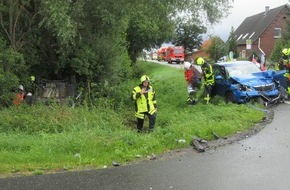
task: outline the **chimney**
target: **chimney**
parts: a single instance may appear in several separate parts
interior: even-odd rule
[[[264,15],[268,15],[267,14],[270,9],[270,7],[269,6],[265,6],[265,11]]]

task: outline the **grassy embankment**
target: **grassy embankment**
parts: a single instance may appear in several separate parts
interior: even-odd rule
[[[138,66],[140,71],[145,70],[150,77],[157,93],[158,103],[158,114],[155,132],[151,133],[137,134],[135,130],[133,103],[129,98],[132,88],[139,83],[139,78],[120,85],[115,89],[119,96],[117,104],[112,101],[105,101],[105,103],[97,103],[95,107],[70,107],[55,105],[46,106],[42,105],[26,106],[1,110],[0,115],[0,174],[11,174],[15,173],[38,174],[54,171],[73,170],[87,168],[101,168],[105,166],[112,166],[112,160],[123,164],[129,161],[136,160],[136,156],[144,158],[153,153],[158,154],[182,147],[188,147],[193,135],[209,140],[213,139],[213,131],[220,136],[225,136],[248,129],[261,120],[265,113],[243,105],[225,104],[221,99],[215,98],[213,104],[206,105],[201,102],[194,106],[188,106],[185,102],[187,96],[185,83],[182,70],[177,69],[152,63],[140,62]],[[177,139],[185,139],[187,143],[178,143]],[[145,127],[149,126],[146,118]]]

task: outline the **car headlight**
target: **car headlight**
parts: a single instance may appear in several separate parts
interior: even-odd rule
[[[237,88],[242,91],[252,91],[251,87],[246,85],[241,84],[237,84]]]

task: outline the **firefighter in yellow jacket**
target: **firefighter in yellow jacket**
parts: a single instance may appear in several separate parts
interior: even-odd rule
[[[286,82],[286,90],[288,94],[288,98],[290,95],[290,47],[289,49],[287,48],[283,48],[282,50],[282,54],[278,64],[276,68],[277,72],[279,70],[286,70],[285,74],[284,75]]]
[[[214,85],[214,74],[212,68],[212,67],[209,63],[205,62],[206,61],[202,58],[200,56],[197,60],[197,64],[201,66],[203,78],[204,80],[204,99],[208,105],[209,102],[211,97],[211,93]]]
[[[135,115],[137,119],[137,131],[140,132],[142,131],[145,117],[145,115],[147,115],[149,119],[149,132],[152,132],[154,129],[157,113],[157,104],[155,92],[153,88],[150,84],[150,80],[148,76],[147,75],[143,75],[140,79],[140,84],[133,89],[132,94],[132,99],[134,100],[135,104]]]

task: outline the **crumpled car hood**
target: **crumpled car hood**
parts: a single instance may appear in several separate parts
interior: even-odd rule
[[[260,72],[254,73],[250,75],[242,76],[232,77],[234,80],[241,84],[248,86],[259,86],[263,85],[270,84],[272,83],[273,79],[274,72],[272,71],[267,71],[263,72]]]

